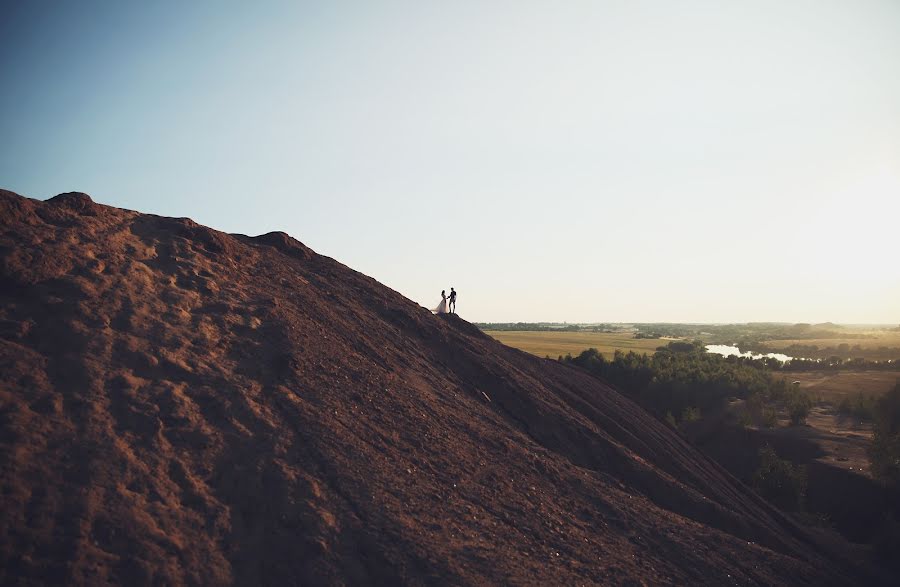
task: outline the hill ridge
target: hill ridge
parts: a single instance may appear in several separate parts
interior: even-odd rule
[[[857,577],[831,544],[801,528],[618,392],[577,369],[505,347],[456,315],[436,316],[389,288],[277,231],[254,237],[222,233],[188,220],[151,215],[100,205],[76,191],[40,202],[3,190],[0,194],[0,415],[4,505],[0,520],[0,581],[91,583],[104,580],[127,583],[521,583],[757,583],[840,584]]]

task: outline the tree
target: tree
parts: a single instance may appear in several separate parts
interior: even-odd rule
[[[869,452],[873,476],[890,485],[900,488],[900,381],[893,389],[878,400],[874,411],[873,438]]]
[[[798,390],[792,390],[787,402],[788,413],[792,425],[797,425],[804,422],[810,411],[812,406],[812,400],[806,392]]]
[[[668,344],[668,350],[675,352],[690,352],[695,350],[695,344],[691,342],[683,341],[673,341]]]
[[[766,445],[759,451],[760,465],[753,477],[753,485],[760,494],[772,503],[784,510],[801,510],[806,492],[806,472],[804,468],[793,465],[790,461],[780,459],[772,446]]]

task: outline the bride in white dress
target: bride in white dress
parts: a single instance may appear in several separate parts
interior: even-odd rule
[[[444,289],[441,293],[442,300],[436,308],[432,310],[435,314],[440,314],[447,313],[447,298]]]

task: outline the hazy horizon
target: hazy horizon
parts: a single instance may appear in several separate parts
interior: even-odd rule
[[[0,25],[8,49],[0,55],[0,132],[0,186],[41,200],[69,190],[87,192],[100,203],[193,220],[226,232],[257,234],[278,230],[432,308],[445,288],[457,287],[461,316],[479,322],[839,323],[887,325],[900,323],[900,271],[896,270],[900,200],[900,3],[872,0],[859,2],[638,2],[461,2],[443,6],[409,2],[253,3],[208,2],[132,4],[106,2],[10,3]]]
[[[748,324],[752,325],[779,324],[789,325],[808,324],[812,326],[820,326],[829,324],[841,327],[859,327],[896,328],[900,325],[893,323],[839,323],[830,321],[818,323],[788,322],[775,321],[743,322],[670,322],[666,321],[652,322],[635,320],[631,321],[611,322],[580,322],[536,320],[534,321],[508,321],[504,322],[490,321],[475,321],[480,324],[514,324],[518,323],[529,324],[563,324],[591,326],[604,324],[615,325],[648,324],[657,324],[713,326],[720,326]]]

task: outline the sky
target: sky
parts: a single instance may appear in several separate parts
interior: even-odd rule
[[[900,323],[900,2],[894,0],[606,1],[289,2],[25,0],[0,6],[0,187],[41,200],[66,191],[84,191],[100,203],[196,221],[223,231],[254,235],[278,229],[430,308],[438,304],[441,289],[457,288],[459,314],[470,321],[667,322],[789,322]]]

